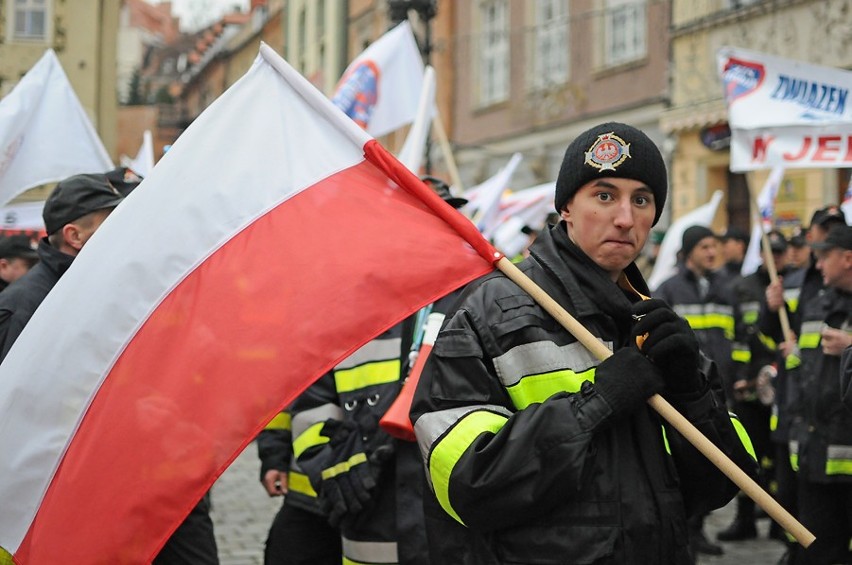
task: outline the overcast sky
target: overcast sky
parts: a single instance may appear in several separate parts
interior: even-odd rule
[[[172,0],[173,7],[172,8],[173,13],[181,18],[181,26],[184,31],[193,31],[215,21],[225,13],[232,11],[235,7],[244,11],[248,10],[249,0]]]

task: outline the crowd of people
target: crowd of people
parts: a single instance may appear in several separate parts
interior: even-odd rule
[[[769,534],[789,546],[783,562],[801,564],[852,563],[852,231],[838,206],[821,207],[801,234],[767,233],[765,262],[754,274],[740,274],[750,236],[732,225],[721,235],[706,226],[691,226],[682,233],[678,273],[651,292],[636,261],[644,251],[661,242],[655,227],[667,200],[667,172],[658,148],[641,130],[610,121],[584,131],[567,148],[556,183],[553,220],[518,258],[517,267],[606,350],[602,354],[502,272],[495,271],[435,302],[372,340],[329,371],[267,425],[257,438],[261,486],[269,496],[284,498],[265,545],[265,564],[325,564],[694,563],[698,554],[720,554],[724,549],[704,534],[704,517],[736,498],[736,516],[717,538],[728,543],[756,537],[760,508],[647,402],[660,396],[817,536],[806,550],[774,523]],[[44,205],[45,236],[35,246],[25,235],[0,239],[0,361],[37,308],[105,218],[141,180],[121,168],[106,174],[76,175],[59,183]],[[218,564],[206,495],[169,539],[154,563]],[[404,399],[406,434],[383,421],[392,406]],[[463,205],[444,182],[431,177],[425,180],[450,206]]]

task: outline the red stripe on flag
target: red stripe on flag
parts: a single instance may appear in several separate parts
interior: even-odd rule
[[[320,182],[267,213],[212,254],[168,295],[134,336],[102,384],[74,436],[34,520],[15,557],[24,564],[148,563],[203,493],[272,417],[315,379],[373,337],[421,307],[493,268],[441,219],[406,192],[390,185],[384,175],[366,161]]]

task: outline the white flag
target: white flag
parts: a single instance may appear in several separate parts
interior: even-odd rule
[[[145,178],[149,175],[155,164],[152,136],[151,131],[146,129],[143,134],[143,142],[135,158],[130,163],[128,167],[140,177]]]
[[[712,196],[709,202],[676,220],[667,230],[660,247],[659,253],[652,272],[647,282],[650,290],[654,291],[663,282],[675,274],[677,270],[676,257],[681,246],[683,233],[687,228],[695,225],[710,226],[716,214],[717,209],[722,197],[722,191],[716,190]]]
[[[0,206],[28,189],[42,184],[58,181],[75,174],[104,172],[114,167],[109,156],[73,90],[54,52],[49,49],[7,96],[0,101]]]
[[[387,134],[413,121],[416,115],[423,77],[424,66],[410,24],[406,21],[386,33],[366,49],[350,63],[339,82],[332,99],[335,105],[365,129],[371,136],[377,137]]]
[[[519,153],[515,153],[506,165],[493,176],[482,183],[469,189],[464,195],[469,202],[460,210],[471,218],[485,237],[490,238],[499,225],[498,218],[500,210],[500,202],[504,192],[508,188],[515,170],[524,157]]]
[[[785,169],[781,166],[776,166],[769,175],[756,201],[758,209],[752,227],[749,245],[745,255],[741,269],[741,275],[746,276],[755,272],[762,262],[761,244],[762,234],[771,230],[773,225],[775,202],[780,184],[783,179]]]

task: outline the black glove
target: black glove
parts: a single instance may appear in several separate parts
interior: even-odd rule
[[[631,413],[653,395],[664,389],[664,382],[658,371],[653,364],[633,347],[626,347],[616,351],[613,355],[601,362],[596,368],[594,386],[597,391],[610,406],[616,415],[625,415]]]
[[[343,422],[336,420],[328,420],[320,433],[330,438],[330,444],[337,456],[334,460],[334,464],[322,471],[322,478],[318,492],[318,500],[321,510],[326,514],[331,525],[337,527],[346,519],[354,518],[367,506],[372,497],[372,492],[376,484],[357,426],[350,422]]]
[[[694,333],[686,320],[677,315],[662,299],[651,299],[635,303],[632,308],[632,314],[637,321],[633,329],[633,335],[644,339],[641,344],[640,349],[660,370],[665,380],[667,390],[675,394],[686,394],[698,391],[701,387],[699,372],[699,345]]]

